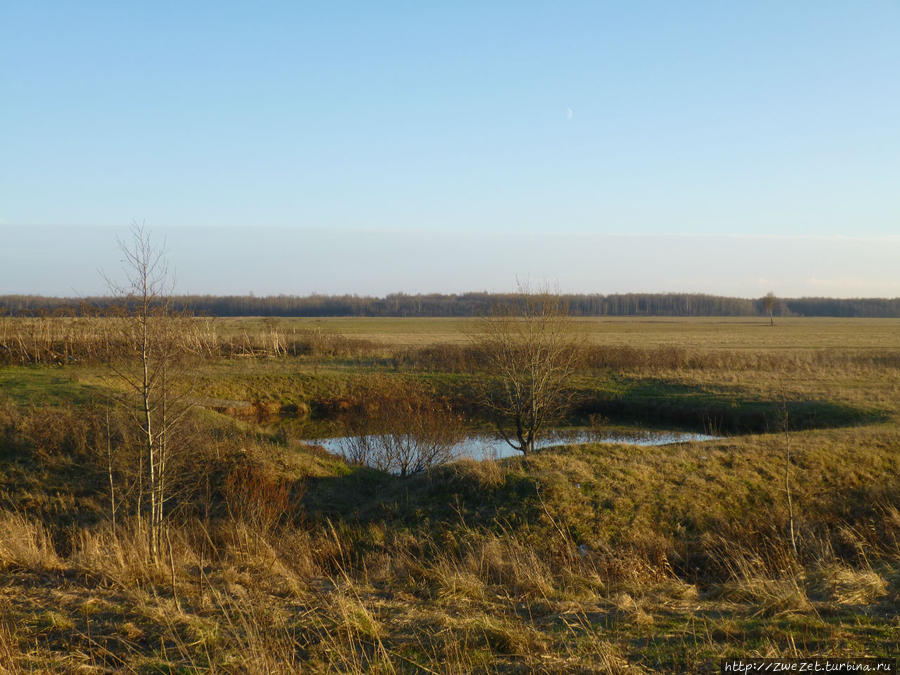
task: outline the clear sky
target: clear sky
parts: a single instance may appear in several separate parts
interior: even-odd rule
[[[173,256],[190,257],[190,291],[267,290],[294,293],[331,290],[509,290],[516,280],[498,278],[498,271],[558,280],[564,291],[658,290],[724,292],[753,296],[770,283],[778,294],[899,295],[900,266],[883,270],[885,252],[900,252],[900,3],[815,0],[732,2],[168,2],[29,2],[0,2],[0,226],[0,292],[61,292],[86,284],[95,226],[123,229],[135,220],[166,234]],[[630,274],[606,275],[566,249],[589,240],[598,248],[622,247],[612,262],[642,266],[642,251],[667,251],[677,239],[703,259],[732,260],[684,275],[663,261]],[[470,265],[463,254],[438,279],[430,262],[449,242],[494,252]],[[787,252],[782,267],[753,269],[750,240]],[[373,260],[369,277],[336,255],[341,250],[361,250]],[[311,256],[333,263],[305,276],[285,262]],[[32,279],[24,252],[33,240],[46,242],[32,255],[45,276]],[[819,251],[801,276],[790,264],[813,249]],[[283,262],[261,265],[245,258],[250,253]],[[206,256],[199,240],[220,242]],[[748,268],[740,284],[728,272]],[[75,229],[66,236],[50,236],[59,227]]]

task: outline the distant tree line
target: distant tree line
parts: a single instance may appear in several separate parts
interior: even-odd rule
[[[798,298],[784,301],[792,314],[800,316],[864,317],[900,317],[900,298],[887,299],[877,298],[838,299],[832,298]]]
[[[273,316],[296,317],[353,316],[384,317],[463,317],[488,315],[494,306],[511,302],[516,295],[474,292],[459,294],[392,294],[382,297],[351,295],[282,295],[258,297],[252,295],[240,296],[183,295],[172,297],[173,309],[211,316]],[[763,298],[751,299],[699,294],[669,293],[659,294],[630,293],[626,294],[570,294],[561,296],[573,316],[769,316]],[[774,314],[784,316],[827,317],[900,317],[900,299],[863,298],[847,299],[825,298],[778,299]],[[69,298],[22,295],[0,296],[0,315],[23,316],[53,315],[68,316],[102,315],[121,305],[123,299],[114,297]]]

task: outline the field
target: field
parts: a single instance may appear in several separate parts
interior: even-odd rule
[[[783,330],[771,330],[766,320],[743,317],[674,318],[638,317],[578,317],[573,320],[574,326],[590,343],[604,345],[626,345],[643,348],[672,345],[697,349],[784,350],[824,349],[871,350],[895,350],[900,342],[900,319],[779,318],[776,325]],[[284,333],[316,329],[386,344],[405,347],[444,343],[464,344],[470,335],[478,332],[482,320],[469,318],[329,318],[220,318],[215,320],[217,330],[224,335],[255,334],[274,328]]]
[[[633,426],[714,432],[718,440],[653,447],[600,444],[558,447],[500,461],[461,460],[406,478],[347,462],[301,440],[342,431],[351,415],[374,416],[385,391],[412,382],[460,413],[470,427],[489,428],[490,420],[473,392],[488,374],[473,339],[485,326],[471,319],[184,319],[186,411],[161,552],[148,552],[143,522],[135,518],[139,435],[117,402],[128,389],[104,355],[118,335],[114,319],[0,319],[0,672],[717,672],[722,656],[895,656],[900,650],[900,320],[888,319],[747,319],[576,319],[570,329],[584,355],[570,381],[574,402],[561,424],[598,427]]]

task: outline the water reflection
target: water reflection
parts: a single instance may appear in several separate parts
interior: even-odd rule
[[[714,440],[718,437],[705,434],[684,432],[636,430],[619,431],[567,430],[560,429],[547,434],[535,444],[538,449],[556,445],[592,443],[626,444],[640,446],[650,446],[689,442]],[[522,454],[512,448],[504,441],[493,435],[481,434],[472,434],[454,447],[454,455],[458,457],[470,457],[478,460],[488,458],[502,458]],[[311,444],[322,446],[333,453],[342,455],[352,437],[332,437],[305,441]]]

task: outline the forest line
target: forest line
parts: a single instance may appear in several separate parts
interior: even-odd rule
[[[396,293],[381,297],[358,295],[274,295],[266,296],[242,295],[176,295],[171,298],[173,308],[200,315],[229,317],[246,316],[322,317],[333,316],[388,317],[466,317],[488,315],[494,306],[507,304],[516,294],[471,292],[459,294],[416,294]],[[565,294],[561,296],[571,316],[763,316],[768,314],[762,298],[753,299],[702,294],[674,293],[629,293],[625,294]],[[778,298],[774,311],[775,316],[900,318],[900,298],[849,298],[803,297],[799,298]],[[0,295],[0,315],[15,316],[100,316],[120,306],[123,299],[114,296],[72,297],[56,297],[33,295]]]

